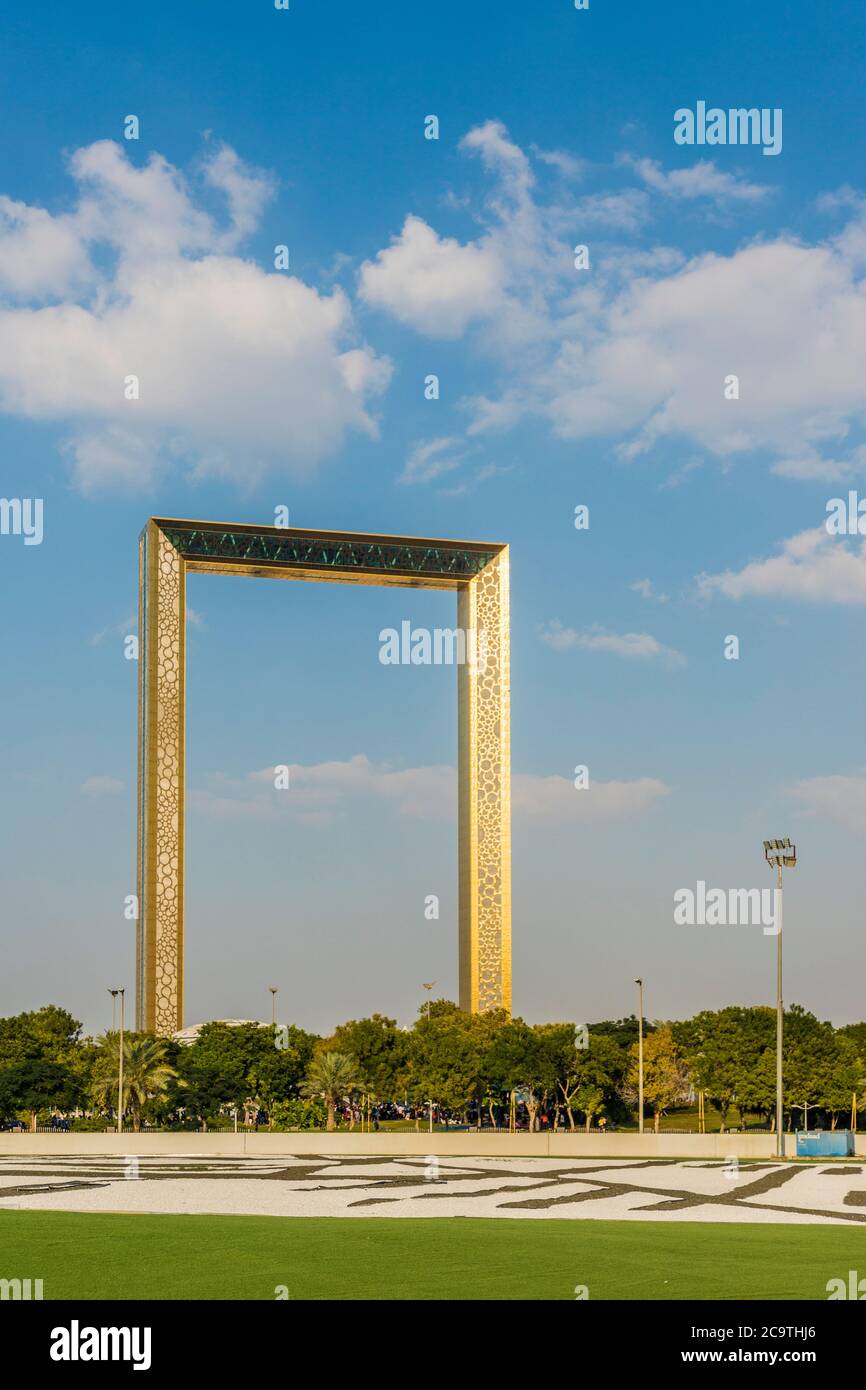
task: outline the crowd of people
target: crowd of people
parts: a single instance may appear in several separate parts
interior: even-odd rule
[[[414,1122],[417,1130],[431,1125],[449,1130],[486,1129],[496,1131],[514,1129],[528,1131],[531,1127],[531,1115],[528,1105],[522,1101],[516,1102],[512,1123],[508,1107],[494,1102],[488,1102],[481,1106],[470,1105],[464,1112],[438,1106],[435,1102],[422,1105],[392,1101],[377,1103],[365,1109],[363,1105],[347,1100],[339,1111],[339,1120],[350,1129],[368,1123],[374,1132],[380,1130],[383,1122]],[[554,1106],[539,1108],[536,1114],[536,1125],[543,1133],[556,1127],[556,1111]],[[599,1128],[616,1130],[617,1124],[600,1117]]]

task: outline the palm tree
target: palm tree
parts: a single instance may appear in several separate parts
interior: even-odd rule
[[[301,1089],[304,1096],[311,1097],[321,1097],[327,1106],[327,1131],[335,1130],[335,1113],[338,1102],[361,1083],[356,1058],[344,1053],[327,1051],[315,1055],[309,1066],[306,1079]]]
[[[140,1133],[142,1106],[146,1100],[163,1094],[170,1080],[176,1076],[175,1069],[166,1061],[166,1044],[164,1040],[145,1034],[125,1033],[123,1045],[123,1093],[121,1108],[125,1112],[128,1106],[132,1112],[134,1133]],[[97,1064],[97,1078],[94,1084],[94,1094],[97,1099],[112,1104],[116,1102],[119,1055],[119,1033],[108,1033],[100,1041],[101,1058]]]

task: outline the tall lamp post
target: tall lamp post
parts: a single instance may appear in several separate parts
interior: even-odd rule
[[[430,993],[437,982],[422,982],[424,990],[428,991],[427,1004],[427,1018],[429,1023],[431,1015],[430,1013],[431,1003]],[[431,1098],[429,1102],[429,1133],[433,1134],[433,1102]]]
[[[783,1002],[782,973],[783,879],[783,868],[793,868],[796,864],[796,848],[786,839],[767,840],[763,842],[765,858],[769,866],[777,872],[776,918],[777,952],[777,1013],[776,1046],[776,1147],[777,1157],[784,1158],[785,1146],[783,1112]]]
[[[272,1026],[275,1026],[276,1019],[275,1010],[276,995],[278,991],[278,987],[269,987],[269,991],[272,996]]]
[[[125,987],[109,990],[115,1002],[118,994],[120,995],[121,1006],[120,1011],[119,1064],[118,1087],[118,1105],[117,1132],[122,1134],[123,1110],[123,1055]]]
[[[634,981],[639,987],[639,1110],[639,1134],[644,1134],[644,1064],[643,1041],[643,1018],[644,1014],[643,1001],[643,980],[639,978]]]
[[[427,1018],[429,1022],[431,1016],[430,1013],[431,1001],[429,992],[430,992],[437,982],[433,981],[434,982],[423,982],[423,988],[428,991],[427,1006]]]

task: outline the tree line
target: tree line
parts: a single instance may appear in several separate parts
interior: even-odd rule
[[[341,1024],[326,1038],[293,1026],[204,1024],[192,1044],[136,1032],[124,1033],[124,1118],[136,1132],[144,1127],[201,1129],[262,1122],[279,1129],[314,1128],[369,1122],[370,1116],[417,1118],[434,1105],[438,1116],[478,1126],[568,1129],[635,1125],[638,1100],[638,1020],[634,1017],[583,1026],[572,1023],[529,1024],[498,1010],[471,1016],[446,999],[423,1006],[413,1027],[404,1029],[382,1014]],[[762,1006],[732,1006],[679,1021],[644,1023],[644,1107],[656,1129],[666,1114],[689,1111],[700,1093],[714,1128],[775,1123],[775,1010]],[[90,1038],[67,1010],[53,1006],[0,1019],[0,1123],[50,1126],[59,1116],[76,1128],[103,1129],[116,1122],[120,1038],[116,1031]],[[784,1099],[786,1123],[800,1129],[851,1124],[866,1088],[866,1022],[836,1028],[795,1004],[785,1014]]]

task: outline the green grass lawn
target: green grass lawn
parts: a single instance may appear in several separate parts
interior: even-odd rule
[[[90,1214],[4,1210],[0,1214],[0,1277],[43,1278],[45,1299],[227,1299],[272,1300],[279,1284],[296,1300],[573,1300],[576,1285],[588,1285],[590,1299],[633,1300],[826,1299],[826,1281],[866,1267],[866,1230],[838,1227],[531,1219],[425,1218],[283,1218],[238,1216]]]

